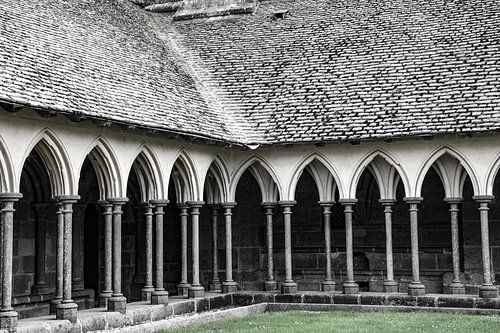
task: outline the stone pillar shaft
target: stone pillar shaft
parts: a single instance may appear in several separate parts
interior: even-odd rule
[[[176,204],[180,210],[181,228],[181,282],[177,285],[178,295],[188,296],[188,288],[191,286],[188,282],[188,243],[187,239],[188,235],[188,205],[182,203]]]
[[[325,242],[325,279],[322,284],[322,289],[326,292],[330,292],[335,290],[335,283],[333,280],[332,270],[331,253],[331,209],[335,202],[318,202],[323,209],[324,232]]]
[[[192,284],[188,290],[188,297],[193,298],[203,297],[204,293],[204,288],[200,285],[199,264],[199,219],[200,209],[205,202],[199,201],[188,202],[188,204],[191,208],[192,230]]]
[[[218,272],[218,209],[218,205],[214,204],[210,206],[212,211],[212,279],[210,283],[210,290],[218,292],[222,290],[222,287],[219,279]]]
[[[1,212],[2,250],[1,248],[2,264],[1,270],[2,290],[2,294],[0,314],[0,328],[11,332],[15,332],[17,328],[17,320],[18,316],[17,312],[12,309],[12,275],[13,241],[14,205],[22,196],[20,193],[0,193]]]
[[[450,292],[453,294],[465,294],[465,288],[464,284],[460,281],[460,271],[459,234],[458,216],[459,212],[459,203],[464,199],[460,198],[447,198],[443,199],[449,204],[450,219],[451,229],[452,253],[453,271],[453,281],[450,286]]]
[[[225,280],[222,284],[222,289],[224,293],[236,292],[237,288],[237,284],[233,281],[232,255],[232,210],[237,204],[228,202],[221,205],[224,209],[225,223],[225,243],[226,265],[226,276]]]
[[[104,289],[99,296],[100,307],[106,307],[108,300],[111,296],[113,292],[112,287],[112,214],[112,204],[105,201],[99,201],[100,206],[102,207],[102,211],[104,223]]]
[[[494,197],[492,196],[475,196],[472,198],[479,203],[480,220],[481,236],[482,258],[483,272],[483,284],[479,288],[479,296],[485,298],[494,298],[498,296],[498,292],[497,287],[493,285],[491,277],[490,254],[489,237],[488,204],[493,201]]]
[[[156,231],[155,230],[156,238],[156,266],[156,284],[154,292],[151,295],[151,304],[168,304],[168,292],[164,288],[164,255],[163,251],[164,243],[163,241],[164,237],[164,207],[168,204],[168,200],[152,200],[151,202],[156,208],[154,213],[155,217]]]
[[[354,281],[354,272],[353,249],[353,235],[352,226],[353,206],[357,201],[357,199],[341,199],[340,202],[344,207],[345,222],[346,244],[346,257],[347,279],[343,285],[343,289],[345,294],[355,294],[359,292],[359,288],[358,284]]]
[[[393,199],[382,199],[378,201],[384,206],[385,225],[386,251],[386,279],[384,282],[384,292],[397,292],[398,288],[397,284],[394,280],[393,257],[392,227],[392,220],[393,212],[392,208],[397,201]]]
[[[272,291],[276,290],[277,284],[274,277],[273,246],[273,211],[277,204],[273,202],[263,202],[262,205],[265,211],[266,221],[266,228],[267,262],[267,277],[265,282],[264,287],[266,291]]]
[[[112,261],[112,267],[113,277],[112,281],[113,287],[112,286],[113,292],[108,301],[108,311],[115,312],[126,313],[126,298],[123,296],[121,286],[121,266],[122,254],[121,250],[122,244],[122,206],[129,200],[126,198],[110,198],[106,200],[113,205],[112,214],[113,221],[112,226],[113,235],[112,240],[112,248],[113,252]]]
[[[56,217],[57,221],[56,236],[56,271],[55,292],[54,299],[50,303],[50,314],[56,314],[56,306],[62,302],[63,296],[63,277],[64,271],[63,264],[64,256],[63,252],[64,240],[63,236],[64,232],[64,223],[63,206],[59,201],[56,206]]]
[[[142,301],[151,301],[151,294],[154,290],[153,281],[153,239],[152,218],[153,216],[152,207],[153,206],[146,202],[145,209],[145,227],[146,249],[146,256],[145,254],[146,262],[146,276],[144,288],[142,290]]]
[[[61,303],[56,306],[56,319],[65,319],[69,320],[73,323],[76,323],[77,317],[77,306],[72,299],[72,223],[72,218],[73,212],[72,208],[79,198],[79,196],[73,196],[70,195],[66,196],[61,196],[57,198],[61,203],[63,207],[62,211],[64,220],[63,231],[63,235],[57,235],[63,238],[63,299]]]
[[[412,280],[408,286],[408,291],[409,295],[414,296],[419,296],[425,294],[425,289],[424,285],[420,282],[419,259],[418,231],[418,204],[422,202],[422,198],[419,197],[415,198],[403,198],[409,204],[410,222],[411,249],[412,267]]]
[[[297,284],[293,281],[292,270],[292,255],[291,232],[291,221],[292,207],[297,203],[294,201],[280,201],[279,205],[283,207],[284,228],[285,246],[285,280],[282,284],[282,293],[288,294],[297,292]]]

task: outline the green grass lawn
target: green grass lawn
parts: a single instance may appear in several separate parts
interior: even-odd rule
[[[500,333],[500,317],[488,316],[475,316],[433,313],[405,313],[383,312],[372,313],[328,312],[276,312],[257,315],[241,319],[230,319],[210,324],[187,327],[173,332],[192,333],[224,333],[283,332],[289,333],[302,332],[320,333],[325,332],[367,332],[371,333],[410,332],[465,332],[469,333],[476,332],[480,333],[491,332]]]

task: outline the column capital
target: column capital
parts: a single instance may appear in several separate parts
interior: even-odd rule
[[[463,197],[446,197],[443,199],[446,203],[451,204],[457,204],[462,202],[463,201]]]
[[[397,202],[397,200],[395,199],[379,199],[379,203],[384,206],[391,206],[396,204]]]
[[[168,205],[169,204],[169,200],[165,199],[151,199],[153,200],[149,200],[149,202],[150,204],[155,206],[156,207],[164,207]]]
[[[423,197],[405,197],[404,196],[403,201],[409,204],[418,204],[422,202],[423,201]]]
[[[220,208],[221,204],[219,203],[209,203],[211,204],[207,204],[207,208],[208,207],[213,210],[218,210]]]
[[[112,204],[120,204],[122,205],[128,202],[129,200],[129,199],[125,197],[121,198],[119,197],[116,197],[112,198],[108,198],[105,200]]]
[[[490,203],[494,201],[495,197],[492,195],[477,195],[472,197],[473,200],[479,203]]]
[[[179,209],[188,209],[188,204],[181,202],[180,203],[176,203],[175,206]]]
[[[319,206],[324,207],[330,207],[334,206],[336,202],[334,201],[320,201],[318,202]]]
[[[261,204],[264,209],[272,209],[276,207],[277,206],[277,202],[262,202]]]
[[[191,208],[200,208],[206,203],[203,201],[189,201],[185,203]]]
[[[353,205],[357,203],[358,201],[358,199],[352,198],[348,198],[346,199],[339,199],[339,203],[343,205]]]
[[[60,195],[62,196],[57,196],[56,198],[59,202],[66,203],[76,203],[80,198],[80,196],[78,195]]]
[[[5,193],[0,193],[0,201],[17,201],[23,197],[23,195],[22,193],[12,192],[3,192]]]
[[[112,204],[105,200],[99,200],[98,199],[97,204],[103,207],[112,206]]]
[[[220,204],[224,209],[229,209],[227,208],[231,209],[235,207],[236,207],[237,203],[235,202],[225,202]]]
[[[288,200],[284,201],[279,201],[278,204],[279,205],[283,207],[293,207],[297,202],[294,200]]]

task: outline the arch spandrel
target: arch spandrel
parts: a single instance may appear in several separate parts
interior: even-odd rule
[[[72,195],[76,194],[76,180],[69,157],[65,147],[55,133],[46,127],[36,135],[30,143],[27,148],[21,162],[21,166],[24,166],[26,160],[33,149],[37,151],[42,159],[48,174],[51,187],[51,196],[54,197],[61,195]],[[19,188],[21,174],[20,172],[16,180],[16,187]]]
[[[286,194],[287,194],[286,200],[295,200],[295,192],[299,178],[306,169],[310,172],[314,179],[320,195],[320,201],[333,201],[336,190],[338,190],[340,199],[346,198],[346,194],[343,183],[336,170],[326,157],[320,153],[314,152],[303,157],[293,169],[293,171],[288,183]]]
[[[235,168],[231,176],[231,179],[229,187],[229,201],[231,202],[235,201],[236,191],[239,181],[246,170],[249,170],[256,179],[261,190],[263,200],[275,201],[279,199],[283,198],[283,194],[281,182],[276,172],[270,163],[265,159],[258,155],[254,154],[248,157]]]
[[[396,199],[397,186],[400,180],[403,184],[406,196],[411,196],[410,183],[406,174],[400,163],[395,160],[390,154],[380,149],[375,149],[363,157],[352,174],[349,184],[349,194],[350,198],[356,198],[357,185],[363,172],[367,169],[372,173],[377,183],[381,199]]]
[[[427,157],[418,171],[414,187],[415,189],[415,196],[420,197],[421,195],[422,185],[426,175],[431,167],[434,167],[442,181],[445,190],[446,196],[455,197],[453,196],[459,197],[462,195],[463,185],[465,179],[461,172],[463,172],[470,177],[473,188],[474,195],[480,195],[480,189],[477,174],[471,163],[457,150],[449,146],[442,146],[435,150]],[[447,155],[450,157],[445,157]]]

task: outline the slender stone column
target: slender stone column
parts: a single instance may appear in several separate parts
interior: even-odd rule
[[[460,269],[459,238],[459,229],[458,222],[459,204],[464,200],[460,196],[455,198],[445,198],[444,201],[448,203],[450,207],[449,212],[450,210],[451,233],[452,247],[453,275],[453,281],[450,286],[450,290],[451,294],[465,294],[465,287],[460,278]]]
[[[57,206],[56,214],[57,222],[57,230],[56,253],[56,282],[55,295],[54,299],[50,303],[50,314],[56,314],[56,309],[57,305],[61,303],[63,299],[63,281],[64,269],[63,265],[64,255],[63,249],[64,245],[64,218],[63,207],[62,203],[58,202],[56,206]]]
[[[380,199],[379,202],[384,206],[385,224],[386,246],[386,278],[383,284],[385,292],[398,292],[398,282],[394,281],[393,258],[392,232],[392,216],[393,212],[392,208],[395,204],[397,200],[391,199]]]
[[[200,285],[199,266],[199,219],[200,209],[204,203],[203,201],[192,201],[187,203],[191,209],[192,229],[192,276],[193,274],[192,285],[188,289],[188,298],[198,298],[204,296],[204,287]]]
[[[277,283],[274,278],[273,259],[273,211],[277,204],[274,202],[263,202],[262,205],[265,211],[266,220],[267,240],[267,277],[264,286],[265,291],[273,291],[277,290]]]
[[[44,204],[34,204],[33,208],[35,215],[36,232],[35,239],[36,244],[35,259],[35,279],[36,281],[32,288],[32,293],[35,295],[41,295],[50,293],[51,291],[48,285],[45,280],[46,253],[45,249],[46,239],[46,225],[45,216],[47,208]]]
[[[222,284],[222,293],[231,293],[237,291],[237,283],[233,280],[232,269],[232,210],[237,204],[233,202],[227,202],[220,205],[224,208],[225,224],[225,243],[226,265],[226,276],[225,280]]]
[[[152,220],[153,214],[152,210],[153,206],[149,203],[145,203],[145,227],[146,249],[146,256],[145,254],[146,262],[146,275],[145,284],[141,291],[141,297],[143,301],[151,301],[151,295],[154,291],[153,280],[153,237]]]
[[[219,204],[213,204],[208,206],[212,209],[212,278],[210,282],[209,287],[210,291],[218,292],[222,292],[222,286],[218,274],[218,225],[217,227],[218,221],[218,214]]]
[[[332,275],[331,258],[331,208],[336,202],[331,201],[329,202],[319,202],[319,204],[323,209],[324,226],[325,246],[325,254],[326,270],[326,274],[325,279],[322,284],[322,290],[326,292],[330,292],[335,291],[336,284],[333,279]]]
[[[99,296],[99,305],[102,307],[107,307],[108,301],[111,296],[113,292],[112,287],[112,214],[113,216],[112,209],[113,205],[105,201],[99,201],[98,203],[102,207],[102,211],[104,222],[104,289]]]
[[[481,230],[482,259],[483,267],[483,284],[479,288],[479,296],[483,298],[494,298],[498,296],[498,291],[497,286],[493,285],[491,276],[490,255],[489,237],[488,204],[494,200],[494,196],[474,196],[473,199],[479,203],[480,220]]]
[[[113,279],[113,294],[108,300],[108,311],[113,312],[119,312],[125,315],[126,311],[126,299],[123,295],[121,289],[121,266],[122,230],[122,207],[128,200],[128,198],[109,198],[106,200],[114,206],[112,211],[113,223],[112,229],[113,233],[113,259],[112,263]]]
[[[156,251],[155,262],[156,272],[155,276],[156,280],[156,284],[154,292],[151,295],[151,304],[168,304],[168,292],[164,288],[164,260],[163,251],[164,243],[163,245],[164,229],[163,221],[164,215],[164,207],[168,205],[168,200],[151,200],[151,204],[155,206],[155,213],[154,211],[156,228],[155,232],[156,238],[155,246],[156,244]]]
[[[418,230],[418,204],[422,202],[423,198],[419,197],[405,197],[403,201],[407,202],[410,206],[409,210],[410,214],[410,222],[411,244],[412,272],[412,280],[408,286],[408,294],[411,296],[420,296],[425,294],[425,286],[420,282],[419,259]]]
[[[285,246],[285,268],[286,272],[285,276],[285,280],[282,284],[282,294],[296,293],[298,291],[297,284],[293,281],[292,270],[292,255],[291,232],[291,220],[292,208],[296,203],[296,201],[281,201],[278,203],[283,209],[284,220]]]
[[[181,280],[177,287],[177,295],[187,297],[188,295],[188,290],[191,285],[188,282],[188,255],[187,250],[188,244],[187,240],[188,228],[188,205],[183,203],[178,203],[177,206],[180,210],[181,228]]]
[[[14,205],[23,195],[19,193],[0,193],[2,232],[2,253],[1,251],[2,259],[1,275],[2,285],[1,284],[2,294],[0,314],[0,328],[8,331],[9,332],[15,332],[17,328],[18,313],[12,309],[12,270],[13,248],[13,221]]]
[[[354,277],[354,269],[353,246],[352,217],[353,217],[353,205],[357,203],[357,199],[341,199],[340,202],[344,207],[345,220],[346,244],[347,280],[343,284],[343,290],[344,294],[355,294],[359,293],[359,285],[355,282]]]
[[[76,195],[65,195],[57,198],[63,205],[64,224],[63,243],[63,298],[62,302],[56,306],[56,319],[62,320],[65,319],[73,323],[76,323],[77,317],[77,304],[73,302],[72,297],[72,222],[73,212],[72,207],[80,197]]]

